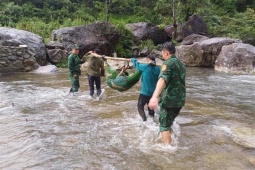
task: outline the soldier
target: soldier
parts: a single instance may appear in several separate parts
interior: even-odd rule
[[[78,91],[80,87],[79,80],[79,76],[81,75],[80,64],[84,63],[83,62],[82,59],[81,61],[78,55],[79,53],[79,47],[78,45],[74,45],[72,48],[72,53],[69,55],[68,60],[69,76],[70,82],[71,80],[72,87],[69,91],[73,93],[78,92]]]
[[[171,126],[177,116],[178,116],[181,109],[185,103],[186,93],[185,82],[186,70],[184,65],[175,55],[175,46],[170,42],[163,44],[162,56],[164,60],[159,77],[156,88],[151,99],[150,98],[149,107],[152,109],[157,109],[159,104],[160,108],[159,115],[160,131],[162,135],[163,142],[166,144],[171,144],[172,140],[171,139]]]

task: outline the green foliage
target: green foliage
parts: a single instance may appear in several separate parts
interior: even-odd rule
[[[147,41],[142,41],[142,42],[139,46],[140,51],[146,47],[150,50],[148,51],[150,51],[156,48],[156,47],[153,42],[152,40],[145,40]]]
[[[109,8],[110,16],[110,20],[118,29],[121,36],[115,48],[115,50],[120,57],[127,57],[131,56],[130,49],[134,44],[134,38],[131,32],[125,28],[125,24],[139,22],[149,22],[157,24],[162,28],[165,26],[173,23],[173,19],[172,15],[173,11],[173,2],[175,2],[177,19],[177,23],[182,23],[188,19],[188,17],[195,13],[202,16],[207,24],[209,33],[212,36],[225,36],[244,39],[255,38],[255,1],[253,0],[167,0],[111,0]],[[50,41],[50,35],[53,30],[65,27],[84,25],[100,20],[105,20],[105,13],[106,9],[105,0],[0,0],[0,26],[12,27],[33,32],[43,37],[45,42]],[[149,40],[141,43],[141,48],[146,45],[151,49],[154,45]]]
[[[57,64],[56,66],[62,68],[67,68],[68,66],[68,60],[66,58],[66,60]]]
[[[115,51],[119,57],[131,57],[131,52],[130,50],[131,48],[134,44],[134,37],[132,33],[126,28],[125,29],[125,25],[121,23],[116,23],[115,25],[117,28],[119,32],[120,36],[120,38],[115,48]]]

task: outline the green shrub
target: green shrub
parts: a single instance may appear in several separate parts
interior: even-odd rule
[[[151,50],[156,49],[156,47],[153,42],[152,40],[145,40],[147,41],[142,41],[140,45],[139,46],[140,51],[146,47],[151,51]]]
[[[115,51],[119,57],[131,57],[131,53],[130,50],[131,48],[134,44],[134,37],[132,33],[127,29],[123,23],[120,23],[115,25],[117,28],[119,32],[120,36],[120,38],[115,47]]]
[[[67,68],[68,66],[68,60],[66,58],[66,60],[57,64],[56,66],[62,68]]]

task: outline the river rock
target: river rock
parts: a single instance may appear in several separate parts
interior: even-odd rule
[[[113,49],[119,38],[119,34],[116,28],[111,23],[107,22],[97,22],[92,24],[84,26],[79,26],[63,28],[58,30],[54,30],[51,35],[55,35],[57,40],[65,47],[65,49],[70,51],[72,46],[76,44],[80,46],[80,54],[78,55],[82,56],[87,53],[87,52],[95,49],[96,48],[100,48],[102,54],[107,55],[111,55],[114,50]]]
[[[150,51],[148,47],[144,47],[140,53],[139,56],[144,57],[150,54]]]
[[[31,66],[35,65],[36,61],[32,58],[28,58],[30,59],[26,59],[25,58],[24,63],[26,66]]]
[[[203,21],[202,17],[199,16],[195,14],[191,16],[190,16],[187,22],[186,21],[183,25],[179,25],[177,28],[177,34],[176,41],[180,42],[186,37],[193,34],[207,35],[208,34],[207,27],[206,23]],[[165,31],[170,38],[174,38],[172,36],[174,31],[174,27],[171,25],[170,25],[165,28]]]
[[[170,37],[172,40],[173,38],[174,34],[173,36],[174,32],[175,29],[173,25],[168,25],[165,27],[165,31],[169,38]],[[177,35],[177,34],[176,33],[176,35]]]
[[[243,42],[243,43],[248,44],[255,46],[255,38],[246,38],[248,39],[244,39]]]
[[[215,63],[215,70],[223,72],[234,73],[255,73],[255,47],[249,44],[238,43],[234,43],[234,44],[227,45],[223,47]]]
[[[190,35],[184,38],[182,42],[181,41],[181,45],[190,45],[196,42],[201,42],[201,41],[209,39],[208,37],[201,35],[197,34],[194,34]]]
[[[157,25],[150,23],[142,22],[138,22],[140,23],[134,23],[126,24],[126,28],[130,30],[133,34],[137,43],[141,43],[141,41],[151,40],[153,41],[155,45],[163,43],[167,41],[167,35],[164,30],[164,29],[159,28]]]
[[[254,128],[246,127],[235,127],[234,124],[232,128],[231,126],[231,130],[233,131],[233,140],[238,144],[244,146],[248,148],[253,148],[254,150],[255,146],[255,130]]]
[[[17,47],[20,45],[27,45],[27,46],[35,55],[36,60],[40,65],[44,65],[47,64],[46,57],[46,50],[45,46],[41,37],[33,33],[27,31],[15,29],[13,28],[0,27],[0,46],[12,46]]]
[[[47,51],[50,59],[52,61],[55,63],[60,63],[66,60],[67,60],[68,54],[69,53],[65,50],[57,49],[51,49],[53,50],[49,50]]]
[[[204,40],[205,41],[196,42],[190,45],[181,45],[177,47],[176,48],[176,53],[177,57],[181,59],[186,66],[195,67],[214,67],[215,62],[217,58],[220,53],[223,46],[238,42],[242,42],[240,40],[227,38],[219,38],[215,37],[217,38],[212,38]]]
[[[0,73],[2,72],[6,72],[27,71],[31,71],[39,67],[38,66],[38,65],[35,58],[35,54],[30,51],[31,50],[26,47],[22,47],[4,46],[0,46]]]
[[[154,49],[153,49],[150,54],[156,55],[155,56],[155,57],[160,59],[163,60],[162,53],[161,51]]]
[[[249,160],[250,163],[255,166],[255,157],[250,157]]]
[[[51,41],[49,42],[45,45],[47,49],[60,49],[64,50],[65,48],[62,43],[61,43],[57,41]]]

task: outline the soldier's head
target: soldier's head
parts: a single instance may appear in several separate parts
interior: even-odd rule
[[[72,53],[77,55],[79,52],[79,46],[76,44],[72,46]]]
[[[176,51],[175,46],[172,42],[167,42],[163,44],[162,53],[163,59],[165,59],[165,60],[169,58],[171,55],[175,54]]]

